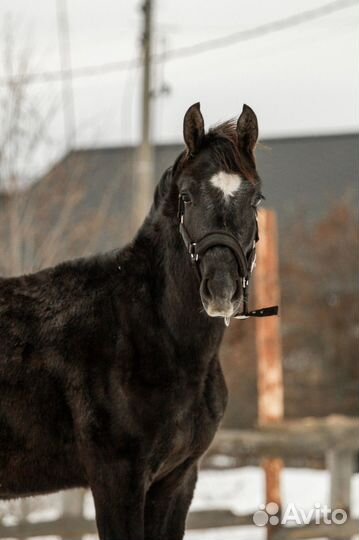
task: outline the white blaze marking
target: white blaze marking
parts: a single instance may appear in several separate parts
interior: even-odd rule
[[[237,174],[231,174],[221,171],[213,176],[210,180],[213,186],[221,190],[223,193],[225,200],[228,201],[229,197],[233,197],[236,192],[239,188],[241,184],[242,178]]]

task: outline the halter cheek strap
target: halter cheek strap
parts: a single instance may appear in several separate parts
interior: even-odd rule
[[[233,315],[234,318],[241,319],[245,319],[251,317],[261,317],[278,315],[278,306],[273,306],[256,310],[248,311],[248,293],[249,281],[251,274],[255,267],[256,251],[256,244],[259,240],[258,229],[258,223],[256,226],[256,234],[252,249],[247,257],[244,252],[241,245],[232,233],[221,231],[213,231],[204,235],[203,237],[196,241],[192,240],[184,224],[185,216],[186,203],[180,193],[178,204],[179,231],[189,254],[200,283],[202,278],[200,268],[200,258],[211,248],[217,246],[224,246],[229,248],[235,256],[242,281],[243,295],[243,310]]]

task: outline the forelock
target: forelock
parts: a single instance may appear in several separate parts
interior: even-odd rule
[[[216,125],[210,128],[208,132],[203,138],[199,152],[207,149],[216,168],[229,174],[240,174],[243,179],[253,183],[257,181],[257,175],[256,171],[241,154],[237,131],[237,123],[235,119],[232,119]],[[176,176],[197,156],[190,155],[186,149],[178,157],[173,167],[173,175]]]
[[[240,152],[240,148],[237,131],[237,123],[235,119],[232,119],[210,128],[206,137],[206,142],[211,151],[211,154],[217,163],[219,168],[223,171],[229,174],[236,173],[241,173],[244,178],[252,182],[255,180],[255,175],[253,170],[249,167]]]

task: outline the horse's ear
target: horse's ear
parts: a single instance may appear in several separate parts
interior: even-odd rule
[[[244,104],[242,112],[238,120],[237,125],[237,131],[240,148],[244,151],[251,155],[252,155],[258,138],[258,125],[257,118],[254,112],[248,105]]]
[[[192,105],[187,111],[184,117],[183,131],[184,135],[184,140],[188,150],[190,154],[195,154],[199,149],[202,140],[204,136],[204,122],[203,117],[200,110],[200,104],[199,102]]]

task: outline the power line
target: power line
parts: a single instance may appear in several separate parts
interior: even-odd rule
[[[235,32],[222,37],[209,40],[190,46],[183,47],[167,52],[167,59],[175,59],[204,53],[213,50],[227,47],[240,42],[246,41],[284,30],[318,19],[322,17],[359,4],[359,0],[337,0],[311,10],[308,10],[274,21],[260,25],[251,29]],[[162,61],[161,56],[154,61]]]
[[[22,84],[26,84],[50,82],[55,82],[72,75],[72,79],[78,79],[97,76],[110,73],[125,71],[139,67],[141,61],[140,57],[135,59],[111,62],[98,65],[86,66],[81,67],[70,70],[64,69],[24,74],[8,79],[0,78],[0,86],[19,83]]]
[[[242,42],[261,37],[301,25],[359,4],[359,0],[335,0],[314,9],[308,10],[245,30],[228,34],[222,37],[204,41],[193,45],[181,47],[173,50],[168,50],[165,54],[161,53],[152,56],[152,62],[157,63],[169,60],[173,60],[205,53],[214,50],[227,47]],[[48,72],[31,73],[10,79],[0,79],[0,86],[19,83],[24,84],[28,84],[42,82],[52,82],[60,80],[71,75],[73,79],[77,79],[91,77],[134,69],[140,65],[140,59],[134,57],[134,59],[111,62],[93,66],[85,66],[73,69],[71,71],[64,69]]]

